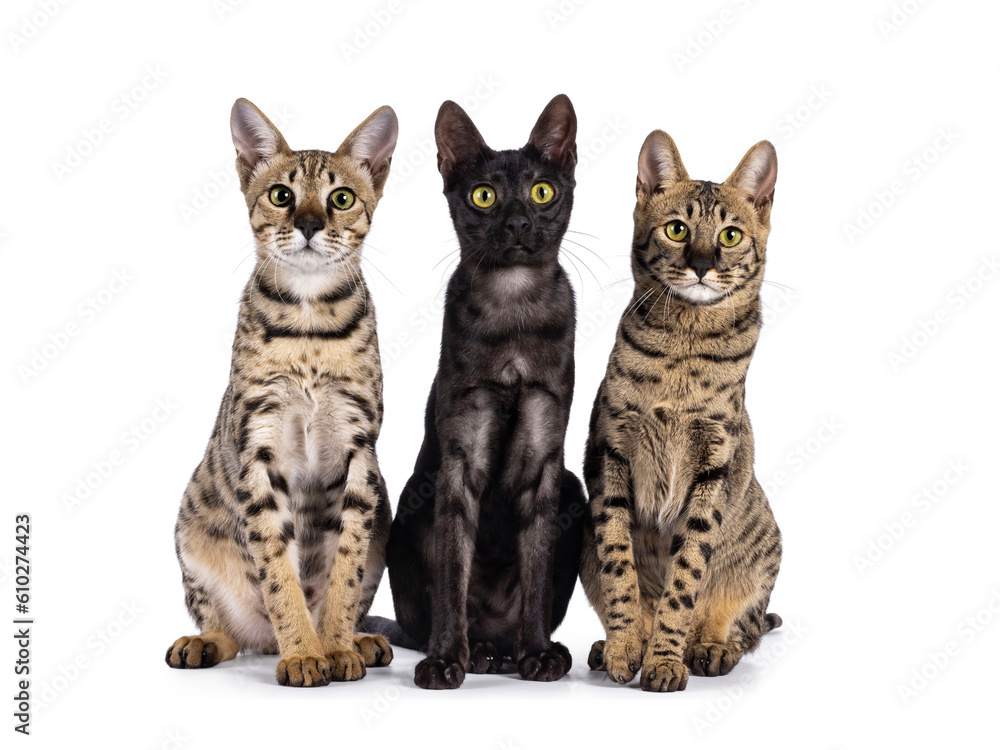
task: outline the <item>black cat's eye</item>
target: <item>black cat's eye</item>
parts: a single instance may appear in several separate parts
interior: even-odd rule
[[[293,195],[290,189],[282,185],[276,185],[271,188],[269,192],[269,197],[272,204],[279,207],[284,207],[291,203]]]
[[[355,194],[350,190],[343,187],[332,192],[330,199],[335,208],[342,210],[347,210],[355,203]]]
[[[729,227],[721,231],[719,237],[720,243],[725,247],[729,248],[734,247],[739,244],[742,239],[742,232],[738,229],[734,227]]]
[[[535,203],[542,204],[548,203],[553,199],[555,192],[551,184],[544,182],[539,182],[534,185],[531,190],[531,196]]]
[[[493,205],[496,200],[496,194],[493,188],[487,185],[479,185],[472,191],[472,200],[475,205],[481,208],[487,208]]]
[[[688,227],[682,222],[678,220],[675,220],[668,223],[665,228],[665,231],[669,239],[679,242],[684,240],[688,234]]]

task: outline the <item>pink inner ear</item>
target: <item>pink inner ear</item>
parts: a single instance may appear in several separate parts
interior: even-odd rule
[[[383,112],[376,116],[361,130],[357,133],[351,143],[350,150],[352,158],[365,165],[373,172],[377,171],[393,154],[397,142],[398,132],[396,117],[389,112]]]
[[[238,105],[234,108],[231,120],[231,128],[234,145],[242,158],[247,162],[250,167],[254,167],[261,161],[269,158],[279,151],[281,140],[279,134],[250,107]]]

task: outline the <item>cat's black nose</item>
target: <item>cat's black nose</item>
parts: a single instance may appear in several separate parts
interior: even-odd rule
[[[294,227],[300,231],[308,242],[322,227],[324,222],[320,219],[313,216],[308,215],[296,217],[294,221]]]
[[[714,258],[703,256],[695,256],[690,259],[689,264],[692,270],[694,270],[699,280],[703,279],[707,272],[714,267]]]
[[[506,224],[507,229],[511,232],[515,240],[520,240],[524,232],[528,227],[530,223],[529,219],[526,216],[514,215],[508,218]]]

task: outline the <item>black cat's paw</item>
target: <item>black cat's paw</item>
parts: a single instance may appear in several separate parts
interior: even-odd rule
[[[544,682],[549,682],[559,680],[568,672],[572,665],[572,658],[567,648],[558,642],[552,642],[549,648],[537,654],[530,654],[523,657],[518,663],[518,672],[523,679]]]
[[[591,670],[598,671],[606,671],[604,656],[605,640],[594,641],[588,659],[588,665]]]
[[[414,675],[414,682],[419,687],[432,690],[455,689],[461,686],[465,677],[465,668],[455,660],[427,657],[417,664]]]
[[[470,665],[470,672],[476,674],[495,674],[499,671],[503,663],[503,657],[493,643],[489,642],[477,642],[472,644],[471,648]]]

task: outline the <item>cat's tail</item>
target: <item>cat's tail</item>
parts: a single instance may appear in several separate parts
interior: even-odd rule
[[[391,645],[414,650],[422,650],[421,644],[418,643],[408,635],[395,620],[378,616],[368,616],[364,623],[364,632],[385,637]]]
[[[764,624],[763,633],[767,633],[781,627],[783,621],[781,617],[775,613],[767,613],[764,618]]]

